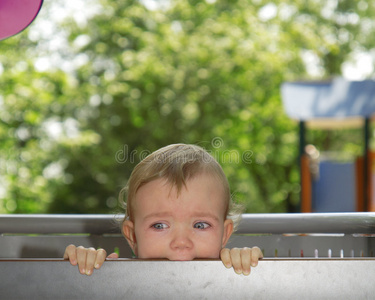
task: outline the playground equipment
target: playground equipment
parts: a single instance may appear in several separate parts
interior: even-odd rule
[[[323,82],[302,82],[284,83],[281,89],[283,105],[288,116],[299,121],[299,154],[301,181],[301,212],[366,211],[375,211],[375,196],[373,187],[375,182],[374,166],[375,156],[369,149],[370,131],[370,123],[375,111],[375,81],[370,80],[360,81],[348,81],[342,78],[336,78],[331,81]],[[307,147],[305,135],[307,128],[329,129],[334,128],[353,128],[362,126],[364,144],[363,155],[354,161],[344,163],[331,160],[317,162],[314,157],[314,149]],[[314,172],[313,164],[318,164],[320,180],[313,180]]]

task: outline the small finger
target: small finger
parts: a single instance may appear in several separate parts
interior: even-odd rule
[[[226,268],[231,268],[232,266],[232,264],[230,256],[230,250],[227,248],[223,248],[220,253],[220,257],[223,263]]]
[[[258,264],[259,259],[263,258],[263,254],[259,247],[253,247],[251,250],[251,265],[252,267],[256,267]]]
[[[250,248],[244,247],[246,248],[242,248],[240,252],[241,256],[242,272],[246,276],[250,274],[251,268],[250,269],[251,259],[251,254],[252,250]]]
[[[238,248],[232,248],[230,251],[230,255],[232,263],[233,268],[236,273],[238,274],[242,274],[242,267],[241,258],[240,249]]]
[[[99,269],[101,267],[105,260],[107,255],[106,251],[103,249],[98,249],[96,255],[95,266],[94,264],[95,269]]]
[[[118,259],[119,257],[117,253],[112,253],[106,257],[108,258],[106,259]]]
[[[65,250],[63,258],[66,259],[68,259],[72,265],[77,265],[77,259],[76,250],[76,246],[71,244],[72,245],[67,246]]]
[[[81,246],[79,246],[76,251],[77,253],[77,259],[79,270],[81,274],[86,274],[86,265],[87,251],[88,250]]]
[[[89,247],[91,248],[86,249],[87,254],[86,257],[86,268],[85,266],[86,275],[91,275],[93,272],[94,267],[96,260],[97,254],[97,250],[93,249],[95,248]]]

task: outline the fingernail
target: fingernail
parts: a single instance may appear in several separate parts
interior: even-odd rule
[[[92,271],[91,273],[91,270],[87,270],[86,275],[91,275]]]
[[[85,274],[86,272],[86,270],[85,269],[81,269],[81,274]]]
[[[96,269],[100,268],[100,266],[101,265],[97,264],[95,266]]]
[[[244,270],[243,274],[246,276],[248,276],[250,274],[250,270]]]
[[[252,262],[251,265],[252,267],[256,267],[258,263],[256,262]]]

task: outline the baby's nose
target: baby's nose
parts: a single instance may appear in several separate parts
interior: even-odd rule
[[[181,249],[189,249],[193,247],[193,242],[192,242],[189,230],[181,229],[180,229],[175,232],[171,242],[171,248],[174,249],[180,250]]]

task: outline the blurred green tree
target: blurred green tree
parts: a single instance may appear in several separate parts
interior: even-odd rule
[[[274,212],[295,211],[299,196],[299,180],[297,160],[297,125],[283,114],[279,88],[283,81],[312,77],[304,60],[307,55],[318,60],[318,72],[314,77],[321,79],[340,74],[342,65],[357,51],[366,51],[373,46],[375,24],[370,17],[375,5],[364,1],[241,1],[198,1],[180,0],[165,2],[153,9],[135,0],[119,1],[101,0],[97,11],[84,21],[74,15],[56,23],[60,46],[55,48],[40,34],[33,38],[32,28],[15,37],[2,41],[0,107],[0,212],[99,213],[111,212],[117,205],[117,194],[126,183],[132,169],[145,155],[170,143],[196,143],[210,151],[222,165],[229,179],[235,198],[246,206],[248,212]],[[53,3],[45,3],[45,11],[51,12]],[[334,141],[341,145],[346,142],[337,136]]]

